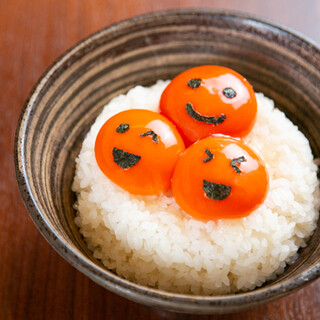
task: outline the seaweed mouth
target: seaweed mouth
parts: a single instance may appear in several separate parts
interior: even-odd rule
[[[231,187],[226,185],[221,184],[212,182],[205,180],[203,180],[203,189],[207,197],[212,200],[222,200],[226,199],[229,196],[231,191]]]
[[[186,110],[189,116],[193,118],[195,120],[202,123],[212,124],[217,125],[223,123],[224,121],[227,117],[226,115],[222,114],[218,117],[210,116],[206,116],[202,115],[196,111],[191,103],[187,103],[185,107]]]
[[[141,156],[130,153],[121,149],[119,149],[115,147],[112,152],[113,156],[114,162],[123,169],[127,169],[132,167],[138,163],[140,161],[141,157]]]

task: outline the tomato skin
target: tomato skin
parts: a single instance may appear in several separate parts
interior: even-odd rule
[[[190,69],[183,72],[174,78],[163,92],[160,102],[160,107],[161,113],[173,122],[177,127],[184,139],[187,145],[213,134],[218,133],[235,137],[244,137],[252,128],[256,119],[257,109],[257,104],[254,91],[249,82],[242,76],[231,69],[220,66],[207,65]],[[195,111],[204,116],[217,118],[223,113],[227,118],[221,123],[216,125],[200,122],[191,117],[186,110],[186,106],[189,102],[192,105]],[[227,98],[223,93],[224,88],[232,88],[236,92],[236,96],[232,98]],[[190,88],[187,82],[191,79],[201,79],[201,85],[196,88]]]
[[[146,110],[136,109],[121,112],[108,119],[101,128],[97,136],[95,144],[95,155],[97,163],[101,170],[108,178],[121,187],[133,194],[146,195],[157,195],[165,192],[171,187],[171,178],[177,159],[184,150],[184,143],[180,135],[174,125],[164,117],[158,113]],[[124,169],[115,163],[113,155],[114,147],[133,154],[142,158],[134,166]],[[121,133],[117,132],[117,129],[120,124],[129,124],[129,129],[125,132]],[[141,136],[150,130],[157,134],[158,143],[154,142],[152,135]]]
[[[185,212],[194,218],[204,220],[229,219],[234,219],[247,216],[263,202],[266,196],[268,188],[268,175],[265,167],[260,158],[247,146],[240,141],[229,137],[212,137],[200,140],[185,150],[178,161],[172,179],[172,192],[176,201]],[[222,200],[213,200],[208,198],[203,188],[203,182],[204,180],[231,187],[231,191],[228,197]],[[238,158],[244,156],[246,160],[237,165],[241,172],[237,173],[230,163],[232,159]],[[212,161],[204,162],[203,160],[208,157],[205,151],[207,148],[213,155]]]

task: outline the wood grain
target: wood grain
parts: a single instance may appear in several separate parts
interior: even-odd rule
[[[0,201],[1,205],[0,234],[0,319],[170,319],[318,319],[320,312],[320,280],[287,297],[266,305],[240,313],[222,316],[196,316],[171,313],[148,308],[129,301],[113,294],[100,287],[72,267],[55,252],[42,237],[30,219],[19,194],[15,177],[13,161],[13,142],[15,129],[22,106],[33,85],[49,65],[68,48],[93,32],[116,22],[136,15],[158,10],[187,7],[205,7],[238,10],[256,14],[296,29],[320,43],[320,2],[316,0],[280,0],[276,1],[252,0],[211,1],[173,0],[154,1],[140,0],[115,1],[111,0],[32,0],[1,0],[0,5],[0,80],[2,92],[0,96]]]

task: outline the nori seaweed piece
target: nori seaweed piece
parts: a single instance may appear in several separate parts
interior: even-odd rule
[[[119,133],[124,133],[129,130],[130,126],[129,128],[129,124],[121,124],[117,127],[116,131]]]
[[[235,97],[236,95],[236,93],[234,89],[230,87],[228,87],[224,89],[223,92],[224,96],[230,99]]]
[[[135,155],[131,153],[125,151],[114,147],[112,151],[113,158],[115,163],[123,169],[131,168],[132,167],[138,163],[141,158],[141,156]]]
[[[217,118],[213,117],[203,116],[194,110],[192,105],[191,103],[187,103],[185,107],[188,114],[190,116],[195,120],[200,122],[204,122],[204,123],[217,125],[222,123],[226,118],[226,115],[222,114]]]
[[[205,152],[208,156],[208,158],[203,159],[203,162],[206,163],[212,160],[213,159],[213,155],[209,149],[205,149]]]
[[[230,164],[237,174],[240,174],[241,172],[241,171],[238,166],[241,162],[245,162],[246,160],[244,156],[240,156],[242,157],[232,159],[230,162]]]
[[[198,88],[201,84],[201,79],[195,78],[196,79],[191,79],[188,81],[188,85],[190,88],[194,89]]]
[[[152,136],[152,140],[156,143],[158,144],[159,140],[158,142],[158,137],[156,133],[154,131],[150,130],[144,133],[145,134],[141,134],[138,136],[144,137],[150,135]]]
[[[205,180],[203,180],[203,189],[207,197],[213,200],[221,200],[225,199],[229,196],[231,191],[231,187],[226,185],[221,184],[212,182]]]

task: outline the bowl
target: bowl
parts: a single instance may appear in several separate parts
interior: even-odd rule
[[[17,179],[22,196],[30,215],[42,234],[49,242],[67,261],[94,281],[111,291],[136,302],[173,311],[189,313],[220,313],[233,312],[268,302],[281,297],[315,280],[320,275],[320,227],[315,231],[306,248],[300,249],[297,261],[286,269],[283,274],[253,291],[222,296],[204,296],[176,294],[146,287],[128,281],[105,269],[87,248],[74,222],[75,212],[73,208],[75,197],[71,190],[75,167],[75,159],[79,153],[82,142],[91,125],[106,103],[111,99],[137,85],[151,85],[158,79],[168,79],[190,67],[207,64],[225,65],[241,73],[253,84],[255,91],[260,91],[274,100],[277,106],[296,124],[309,140],[315,157],[320,157],[320,50],[313,42],[282,26],[244,14],[212,10],[188,9],[152,13],[121,22],[95,33],[72,48],[53,64],[34,87],[22,110],[15,137],[15,160]]]

